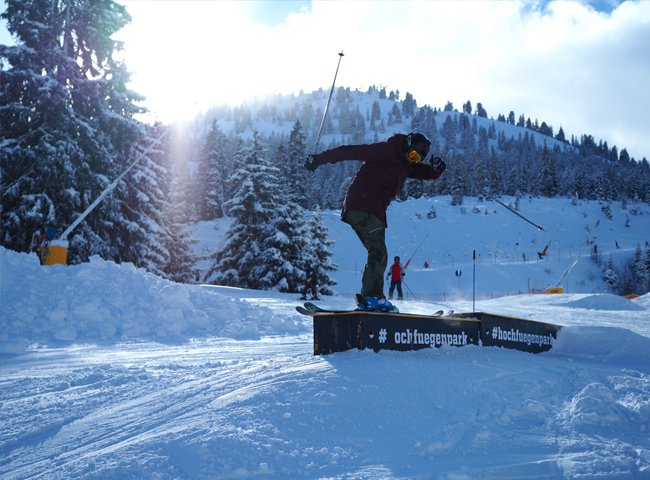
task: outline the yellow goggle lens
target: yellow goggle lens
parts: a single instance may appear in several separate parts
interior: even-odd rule
[[[410,149],[407,155],[410,161],[414,163],[420,163],[422,160],[422,156],[414,149]]]

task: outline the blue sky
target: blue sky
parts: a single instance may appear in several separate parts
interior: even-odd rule
[[[215,104],[235,104],[264,94],[295,93],[330,87],[340,50],[345,52],[336,85],[362,89],[376,85],[413,94],[419,104],[442,108],[450,100],[458,110],[466,101],[481,102],[491,117],[511,112],[551,124],[556,132],[561,125],[568,136],[587,133],[627,151],[637,159],[650,157],[650,90],[645,86],[650,84],[650,1],[493,1],[489,0],[433,1],[352,0],[330,1],[227,1],[120,0],[134,18],[130,25],[114,37],[126,42],[124,58],[133,75],[132,88],[146,96],[153,117],[165,121],[181,120]]]

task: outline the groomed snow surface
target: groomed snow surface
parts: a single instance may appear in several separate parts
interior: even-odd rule
[[[650,294],[630,301],[611,294],[583,292],[558,295],[515,294],[501,297],[479,296],[476,309],[564,325],[551,352],[535,355],[507,349],[473,346],[401,352],[352,351],[314,357],[311,318],[296,314],[297,295],[171,283],[128,265],[119,265],[96,258],[83,265],[41,267],[34,255],[0,249],[1,300],[0,349],[0,479],[150,479],[331,478],[360,479],[411,478],[441,479],[598,478],[607,479],[650,478]],[[472,311],[471,296],[454,297],[410,280],[416,297],[398,304],[404,312],[424,313],[441,308]],[[320,303],[337,309],[350,307],[350,296],[341,294]],[[359,279],[341,269],[339,281],[343,288]],[[334,252],[351,243],[347,237],[335,236]],[[478,266],[479,278],[489,277],[488,261]],[[471,280],[471,264],[456,262],[450,269],[462,267]],[[527,277],[534,278],[536,262],[529,262]],[[331,232],[340,228],[328,222]]]

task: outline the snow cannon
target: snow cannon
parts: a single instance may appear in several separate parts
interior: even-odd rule
[[[53,265],[58,264],[67,265],[67,259],[69,242],[62,240],[52,240],[49,245],[45,247],[45,251],[42,257],[43,265]]]
[[[42,265],[67,264],[68,247],[69,245],[68,238],[71,233],[112,191],[122,179],[141,159],[145,157],[159,145],[163,137],[167,134],[166,128],[158,138],[153,141],[144,151],[140,152],[136,159],[96,198],[58,238],[56,238],[56,229],[49,227],[40,230],[40,238],[37,238],[36,233],[32,243],[32,248],[36,248]]]
[[[51,265],[60,264],[67,265],[68,245],[68,241],[57,237],[57,231],[55,227],[49,226],[45,226],[35,233],[32,239],[31,249],[36,252],[39,258],[41,265]]]

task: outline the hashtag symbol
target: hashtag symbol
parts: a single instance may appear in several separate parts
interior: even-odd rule
[[[387,336],[387,332],[385,328],[382,328],[379,333],[379,339],[380,343],[385,343]]]
[[[492,330],[492,338],[497,338],[498,334],[497,326],[496,328],[495,326]]]

